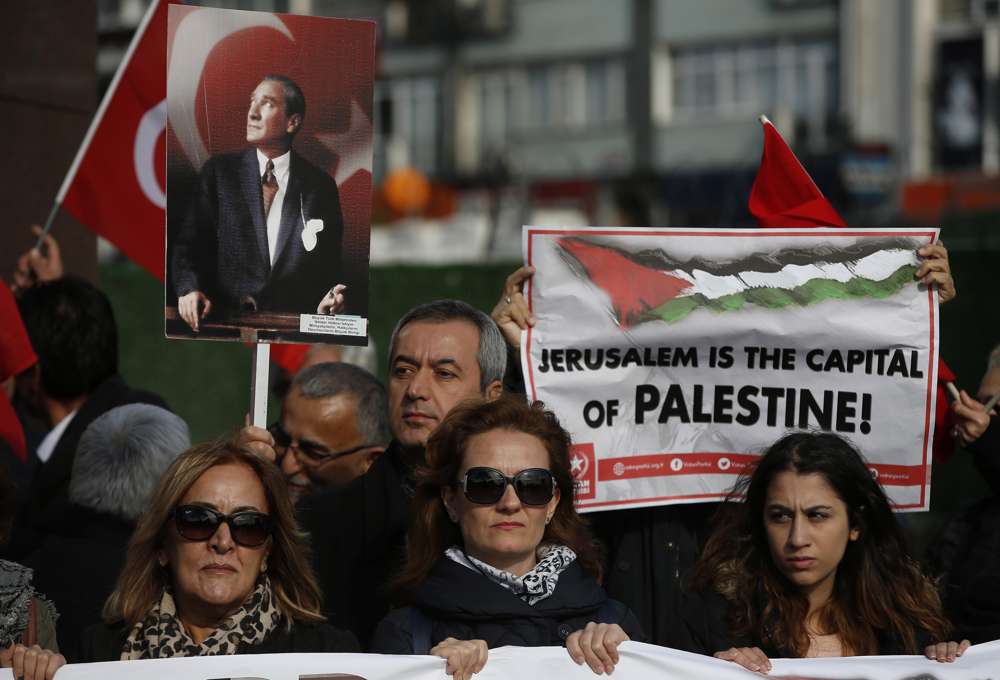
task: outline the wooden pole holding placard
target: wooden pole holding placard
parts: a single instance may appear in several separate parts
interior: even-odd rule
[[[267,428],[267,416],[270,358],[270,344],[258,342],[254,344],[252,349],[254,369],[251,384],[251,409],[252,425],[261,428]]]

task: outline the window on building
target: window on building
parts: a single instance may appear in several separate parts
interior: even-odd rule
[[[670,86],[672,94],[672,108],[669,118],[675,121],[698,121],[743,118],[782,109],[804,119],[827,115],[836,109],[836,52],[833,39],[824,40],[703,46],[675,50],[670,59],[672,73],[661,76],[672,78],[672,82],[657,87]]]
[[[485,145],[505,140],[512,134],[529,134],[543,132],[583,130],[621,124],[625,118],[625,69],[621,58],[610,58],[553,62],[485,71],[475,75],[480,91],[482,140]]]
[[[438,79],[432,76],[421,76],[380,81],[376,83],[375,90],[374,151],[373,170],[376,177],[383,177],[386,172],[402,167],[413,167],[427,174],[434,174],[438,168],[438,141],[440,86]]]
[[[494,72],[486,75],[481,79],[480,88],[480,109],[482,113],[481,146],[484,153],[501,149],[506,145],[510,116],[510,83],[503,72]]]

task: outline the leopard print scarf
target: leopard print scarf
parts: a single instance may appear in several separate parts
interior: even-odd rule
[[[207,638],[200,644],[195,644],[184,628],[176,612],[175,600],[169,588],[165,589],[158,603],[153,606],[144,619],[133,627],[124,645],[120,660],[126,660],[235,654],[241,644],[251,646],[261,643],[281,622],[282,616],[276,606],[273,591],[269,580],[265,575],[238,611],[229,617]]]

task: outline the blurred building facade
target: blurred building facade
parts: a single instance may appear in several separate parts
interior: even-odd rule
[[[464,191],[490,190],[530,205],[505,213],[514,221],[531,214],[531,204],[568,202],[591,222],[608,222],[613,187],[630,186],[650,203],[653,224],[751,224],[745,205],[762,146],[758,115],[768,114],[836,206],[857,222],[935,221],[954,211],[1000,209],[1000,140],[997,84],[1000,73],[1000,0],[489,0],[204,0],[203,5],[373,19],[380,24],[379,77],[376,88],[374,170],[376,187],[394,169],[414,167],[435,182]],[[113,71],[116,38],[137,22],[148,0],[100,0],[100,77],[104,83]]]

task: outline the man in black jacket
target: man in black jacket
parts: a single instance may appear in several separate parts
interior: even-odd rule
[[[307,496],[300,505],[300,522],[311,537],[316,570],[324,596],[324,610],[332,624],[352,630],[366,649],[374,628],[390,607],[390,580],[403,561],[414,484],[413,467],[423,459],[425,442],[441,420],[463,399],[478,397],[495,400],[502,392],[501,382],[506,366],[506,348],[498,327],[487,315],[458,300],[440,300],[412,308],[398,322],[390,340],[388,397],[390,425],[394,439],[365,475],[345,487]],[[252,446],[264,455],[274,458],[274,450],[258,441]]]
[[[34,452],[31,464],[34,468],[28,503],[17,519],[8,554],[16,558],[37,547],[34,527],[46,524],[46,515],[61,513],[65,507],[73,463],[79,439],[89,424],[102,414],[120,405],[140,402],[166,407],[164,402],[157,394],[131,389],[118,374],[118,344],[117,329],[110,302],[105,294],[84,279],[68,276],[42,283],[22,292],[18,300],[19,311],[39,360],[35,367],[17,377],[18,400],[47,424],[50,430]]]

